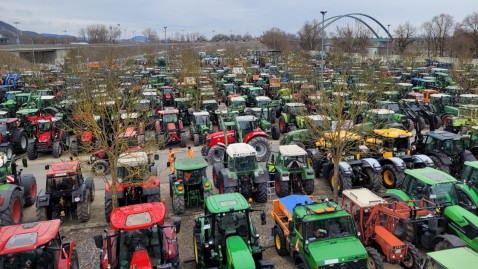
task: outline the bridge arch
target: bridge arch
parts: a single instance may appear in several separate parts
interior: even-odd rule
[[[390,39],[394,39],[393,38],[385,26],[376,19],[369,15],[361,13],[351,13],[349,14],[341,15],[330,17],[324,20],[324,25],[322,25],[322,21],[320,24],[321,28],[323,26],[325,26],[321,29],[325,29],[332,24],[337,21],[344,18],[352,18],[366,26],[375,36],[377,38],[382,38],[378,34],[372,27],[371,25],[358,16],[363,16],[369,18],[382,28],[388,37]]]

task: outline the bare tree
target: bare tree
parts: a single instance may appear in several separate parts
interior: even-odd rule
[[[448,14],[442,14],[433,17],[428,27],[431,27],[431,33],[433,37],[434,49],[435,47],[435,53],[439,56],[444,56],[444,52],[448,41],[450,37],[454,23],[453,17]]]
[[[356,24],[355,26],[348,25],[344,27],[337,27],[334,35],[332,39],[334,44],[335,50],[344,52],[349,53],[362,53],[366,52],[366,49],[369,43],[370,30],[366,28],[361,25]]]
[[[403,24],[401,24],[395,29],[394,34],[395,34],[394,41],[398,49],[399,54],[403,54],[408,46],[415,41],[415,37],[417,32],[417,28],[412,25],[409,21],[407,21]]]
[[[159,42],[159,38],[158,33],[156,30],[149,28],[147,28],[142,31],[143,35],[145,36],[148,43],[155,43]]]
[[[118,40],[121,35],[121,29],[117,26],[109,26],[108,37],[109,42],[111,43],[115,43],[115,41],[117,38]]]
[[[298,37],[300,42],[301,48],[307,50],[314,50],[320,45],[322,32],[321,30],[320,23],[316,20],[315,19],[311,21],[306,21],[301,29],[298,33]]]
[[[83,28],[79,30],[80,35],[87,39],[89,43],[104,43],[108,41],[108,33],[109,33],[108,29],[105,25],[97,24],[95,25],[90,25],[85,29]]]
[[[434,32],[434,28],[431,22],[424,22],[422,25],[422,31],[423,31],[421,36],[422,38],[425,42],[427,46],[427,56],[430,57],[432,49],[435,43],[434,40],[435,33]],[[436,49],[435,52],[436,54]]]
[[[473,54],[474,56],[478,56],[478,12],[475,12],[465,17],[462,23],[457,27],[471,39],[472,43]]]
[[[264,44],[268,47],[274,50],[280,50],[282,51],[291,49],[291,46],[289,42],[289,38],[287,33],[282,30],[278,28],[275,27],[270,29],[263,33],[263,34],[260,38],[261,42]]]

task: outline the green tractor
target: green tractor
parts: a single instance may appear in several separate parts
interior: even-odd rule
[[[265,96],[256,96],[255,99],[256,107],[263,108],[269,107],[271,105],[272,101],[269,97]]]
[[[170,195],[172,202],[173,210],[175,214],[182,214],[185,212],[185,208],[188,207],[204,205],[206,198],[212,195],[212,182],[207,178],[206,171],[208,164],[202,157],[195,157],[191,158],[185,158],[177,159],[174,164],[176,173],[169,175],[169,183]]]
[[[209,116],[209,112],[205,111],[201,111],[199,112],[193,112],[190,116],[190,129],[189,127],[190,133],[190,139],[194,142],[194,146],[199,146],[201,142],[205,141],[205,139],[208,134],[213,132],[213,126]]]
[[[238,96],[230,98],[230,103],[229,108],[233,111],[238,111],[239,114],[244,114],[244,111],[246,107],[246,102],[244,98],[240,96]]]
[[[0,195],[2,203],[0,205],[0,226],[19,224],[23,222],[24,206],[30,206],[34,204],[36,199],[37,186],[36,179],[32,174],[22,174],[22,169],[17,170],[17,166],[15,162],[15,155],[12,159],[8,159],[6,155],[0,152]],[[23,166],[27,167],[27,159],[22,159]]]
[[[218,123],[218,115],[217,111],[219,106],[218,102],[214,99],[210,99],[206,100],[203,100],[200,107],[201,110],[209,112],[210,118],[213,125],[217,125]]]
[[[219,268],[223,269],[244,268],[273,269],[274,265],[271,261],[262,259],[264,249],[259,243],[260,236],[252,220],[252,212],[259,211],[251,208],[247,200],[239,193],[218,194],[207,198],[205,204],[205,213],[195,219],[195,223],[193,233],[193,242],[195,258],[195,268]],[[265,226],[266,222],[265,213],[261,212],[261,224]]]
[[[175,98],[174,101],[174,106],[179,112],[179,119],[184,123],[182,124],[186,125],[190,124],[189,117],[189,110],[191,106],[191,100],[188,98]]]
[[[407,130],[406,129],[403,124],[394,117],[395,113],[393,110],[383,109],[373,109],[366,111],[366,119],[362,124],[357,124],[357,128],[361,129],[364,132],[369,133],[376,129],[383,129],[394,128],[403,130]]]
[[[435,248],[436,250],[446,248],[466,245],[478,252],[478,216],[475,215],[478,203],[478,197],[475,192],[470,192],[468,188],[463,184],[448,174],[432,168],[428,167],[424,168],[410,170],[410,169],[405,170],[406,175],[403,183],[399,189],[391,189],[387,190],[383,197],[390,201],[405,201],[418,208],[435,208],[435,211],[442,215],[438,218],[431,222],[417,226],[418,223],[414,223],[410,221],[402,222],[395,232],[395,235],[401,239],[414,243],[419,243],[427,249]]]
[[[469,248],[465,247],[457,247],[457,248],[435,251],[427,253],[427,257],[423,264],[420,268],[423,269],[468,269],[473,264],[478,264],[478,253]]]
[[[274,178],[275,184],[275,190],[278,197],[283,197],[295,192],[301,192],[311,196],[314,191],[314,179],[315,179],[313,167],[309,166],[308,153],[302,148],[297,145],[283,145],[279,146],[279,150],[278,154],[271,154],[270,160],[267,164],[270,177]]]
[[[280,130],[278,125],[279,124],[271,123],[275,121],[274,112],[275,114],[275,108],[273,107],[269,107],[263,108],[256,107],[252,108],[248,108],[245,110],[245,114],[248,115],[253,115],[255,116],[259,126],[262,130],[268,134],[275,140],[279,140],[280,136]]]
[[[224,155],[224,163],[217,163],[213,165],[212,175],[214,184],[221,194],[226,193],[238,192],[248,199],[253,198],[256,202],[263,203],[267,201],[269,174],[265,167],[257,163],[257,152],[251,145],[244,143],[235,143],[228,146]]]
[[[263,89],[260,87],[244,87],[245,91],[243,93],[242,91],[242,96],[246,101],[246,106],[249,107],[256,107],[257,105],[256,98],[262,96],[263,96]]]
[[[383,258],[375,248],[364,246],[358,237],[360,233],[356,230],[352,216],[335,202],[325,200],[321,202],[314,202],[309,196],[301,195],[291,195],[272,201],[271,215],[275,223],[272,229],[276,251],[279,256],[290,256],[298,268],[368,268],[383,269]]]
[[[293,131],[297,129],[297,122],[296,120],[297,116],[302,116],[304,115],[301,115],[306,113],[306,109],[305,104],[301,103],[286,103],[282,108],[279,119],[279,128],[282,134],[291,131]]]

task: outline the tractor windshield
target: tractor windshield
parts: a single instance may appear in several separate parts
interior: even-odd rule
[[[453,183],[444,183],[440,184],[437,184],[430,187],[428,191],[427,196],[426,198],[430,200],[435,202],[435,204],[440,206],[443,205],[449,204],[453,204],[458,200],[456,191]]]
[[[206,115],[199,115],[201,116],[196,116],[196,123],[200,125],[205,124],[209,124],[209,117]]]
[[[230,158],[229,165],[231,169],[235,169],[239,172],[248,171],[256,169],[257,165],[257,163],[256,156],[245,156],[247,157],[242,157]]]
[[[75,190],[78,188],[77,176],[75,175],[73,176],[65,176],[47,177],[46,185],[46,189],[47,193],[62,192],[68,191]]]
[[[250,94],[253,96],[261,96],[262,94],[262,89],[260,88],[252,88],[254,89],[250,89]]]
[[[178,170],[176,171],[178,180],[180,179],[188,185],[194,184],[198,184],[202,183],[203,178],[206,177],[206,172],[205,168],[203,169],[194,170],[188,171]]]
[[[408,150],[409,148],[409,138],[407,137],[403,138],[389,139],[384,139],[383,144],[382,146],[387,149],[393,151],[391,150],[398,152],[404,152]]]
[[[177,114],[164,114],[163,117],[163,122],[166,123],[176,123],[178,119]]]
[[[218,110],[218,104],[216,103],[203,103],[201,106],[201,110],[212,111],[216,110],[217,108]]]
[[[236,100],[232,102],[232,107],[235,108],[241,108],[245,107],[245,101],[243,100]]]
[[[122,166],[118,166],[117,169],[117,178],[122,180],[122,182],[129,181],[129,182],[134,181],[141,181],[145,180],[149,177],[149,173],[145,173],[145,171],[149,171],[147,166],[126,166],[128,167]]]
[[[172,94],[173,92],[172,88],[164,88],[163,92],[165,96],[167,94]]]
[[[267,107],[269,105],[270,101],[266,100],[267,101],[256,101],[257,103],[257,105],[255,106],[260,107]]]
[[[7,125],[3,124],[0,124],[0,135],[1,133],[4,137],[5,136],[7,131],[8,131]]]
[[[304,107],[300,106],[291,106],[290,108],[290,112],[294,115],[296,115],[303,114],[305,111]]]
[[[444,152],[445,152],[449,155],[455,155],[460,153],[464,151],[464,143],[462,139],[447,139],[449,140],[444,140],[443,143]]]
[[[249,229],[247,223],[247,215],[245,211],[237,211],[235,212],[215,215],[216,229],[217,235],[220,239],[220,237],[226,237],[231,234],[237,234],[242,237],[246,239],[250,238],[249,233]]]
[[[188,109],[188,107],[186,103],[184,102],[177,102],[176,104],[176,108],[181,111],[184,111]]]
[[[22,252],[6,255],[0,257],[0,268],[9,269],[29,268],[48,269],[54,261],[53,258],[55,253],[46,253],[49,252],[53,252],[53,250],[49,250],[45,248],[39,248],[34,250]],[[46,249],[46,251],[43,250]]]
[[[326,218],[328,219],[317,220],[309,222],[305,222],[305,233],[304,237],[310,242],[314,241],[327,240],[334,238],[338,238],[342,237],[355,235],[354,227],[350,216],[344,216],[346,217]]]
[[[288,169],[300,169],[306,167],[307,165],[306,166],[305,156],[285,156],[284,159],[284,166]]]
[[[398,103],[390,103],[386,105],[386,109],[388,109],[394,111],[396,113],[398,113],[400,111],[400,107],[399,107]]]
[[[39,129],[40,133],[42,133],[49,132],[51,129],[51,125],[49,121],[41,121],[43,122],[38,122]]]

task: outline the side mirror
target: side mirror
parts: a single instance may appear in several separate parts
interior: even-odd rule
[[[265,212],[262,211],[260,215],[261,221],[261,225],[265,225],[266,223],[266,217]]]
[[[173,221],[175,222],[173,222],[176,228],[176,233],[179,233],[181,228],[181,219],[178,218]]]
[[[95,244],[97,248],[102,249],[103,247],[103,241],[104,243],[103,236],[101,235],[95,235],[94,238]]]

